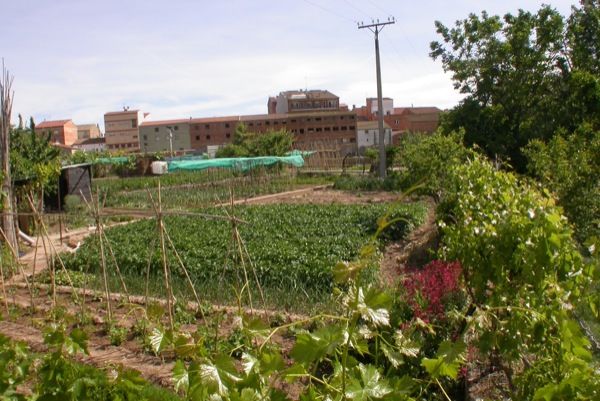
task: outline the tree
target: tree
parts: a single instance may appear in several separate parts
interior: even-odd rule
[[[239,124],[236,128],[233,141],[229,144],[217,151],[216,157],[248,157],[271,156],[283,156],[291,149],[293,141],[293,135],[284,129],[276,131],[272,129],[265,133],[258,133],[248,132],[248,127],[244,124]]]
[[[558,197],[558,204],[564,208],[564,212],[574,226],[577,239],[582,243],[594,236],[600,238],[600,178],[600,130],[593,131],[586,127],[581,127],[577,132],[567,135],[557,135],[547,143],[539,141],[532,141],[525,150],[529,160],[528,168],[531,174]]]
[[[24,178],[28,179],[27,189],[39,189],[47,187],[56,181],[60,173],[61,166],[60,159],[60,151],[58,148],[51,146],[51,134],[41,135],[37,134],[35,130],[35,124],[32,117],[28,128],[23,125],[21,116],[19,114],[19,125],[11,130],[11,138],[12,144],[10,154],[10,165],[13,179]]]
[[[13,198],[10,164],[10,144],[11,140],[10,129],[10,124],[12,109],[12,95],[11,90],[13,79],[3,65],[3,73],[0,79],[0,157],[2,165],[2,191],[1,195],[2,226],[6,238],[10,247],[16,251],[18,248],[14,215]]]
[[[600,96],[598,70],[598,22],[600,18],[597,0],[583,0],[581,9],[574,8],[571,18],[567,20],[549,6],[544,6],[535,14],[520,10],[517,15],[507,14],[502,18],[488,15],[485,11],[479,16],[472,14],[451,29],[436,21],[437,32],[443,37],[443,43],[432,41],[430,57],[441,60],[444,70],[452,73],[455,88],[468,96],[444,117],[441,124],[445,133],[465,127],[465,145],[477,144],[491,156],[508,159],[517,171],[525,172],[526,160],[521,149],[532,139],[547,141],[560,129],[571,132],[584,123],[599,126]],[[591,47],[587,45],[597,40]]]

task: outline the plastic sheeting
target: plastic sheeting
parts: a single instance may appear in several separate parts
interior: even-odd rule
[[[169,172],[180,170],[186,170],[191,171],[212,168],[226,168],[244,171],[260,166],[265,166],[272,165],[276,163],[281,163],[290,164],[296,167],[300,167],[304,165],[304,159],[298,154],[293,156],[279,157],[272,156],[248,158],[221,158],[205,160],[190,160],[170,161],[168,168]]]

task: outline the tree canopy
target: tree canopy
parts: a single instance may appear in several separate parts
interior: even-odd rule
[[[451,29],[436,21],[437,33],[442,36],[443,42],[432,42],[430,57],[441,60],[444,70],[451,73],[455,88],[467,96],[441,119],[444,132],[465,128],[465,145],[477,144],[490,156],[505,159],[518,171],[525,172],[526,160],[522,150],[532,139],[549,140],[560,130],[573,132],[584,123],[594,129],[600,128],[600,29],[600,11],[599,0],[582,0],[579,8],[573,6],[571,17],[565,18],[550,6],[543,6],[536,14],[521,10],[515,15],[509,13],[502,17],[489,15],[484,11],[481,15],[471,14]]]
[[[12,173],[14,179],[28,179],[29,186],[33,188],[54,184],[60,173],[60,150],[50,145],[51,135],[38,135],[35,131],[35,124],[32,118],[28,127],[23,125],[21,116],[19,116],[19,125],[11,128],[11,140],[12,144],[10,152],[10,165]]]
[[[284,129],[276,131],[271,129],[266,133],[260,133],[248,132],[248,127],[244,124],[239,124],[236,128],[233,141],[217,151],[217,157],[247,157],[270,156],[284,156],[286,152],[291,151],[293,140],[293,135]]]

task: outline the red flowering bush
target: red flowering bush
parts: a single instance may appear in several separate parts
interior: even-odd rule
[[[445,321],[445,312],[453,308],[459,307],[464,300],[463,289],[461,278],[461,267],[458,261],[453,263],[436,260],[429,263],[422,269],[404,280],[403,284],[405,292],[405,300],[412,310],[413,314],[413,318],[419,318],[426,323]]]

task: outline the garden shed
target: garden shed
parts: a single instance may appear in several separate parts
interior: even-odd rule
[[[91,189],[92,182],[91,163],[83,163],[85,164],[80,164],[65,166],[62,167],[60,176],[58,180],[58,192],[56,197],[51,197],[47,200],[46,205],[51,208],[62,210],[67,195],[76,195],[90,202],[92,198]]]

